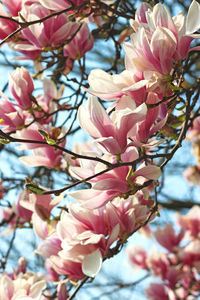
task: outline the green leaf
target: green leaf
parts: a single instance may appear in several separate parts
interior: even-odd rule
[[[39,185],[29,183],[27,184],[26,185],[26,189],[29,190],[38,195],[43,195],[45,191],[42,189],[37,186]]]
[[[183,88],[175,86],[170,83],[168,83],[169,88],[175,91],[178,91],[182,89]]]
[[[41,137],[48,138],[49,137],[48,133],[44,131],[39,129],[38,132],[43,136]]]
[[[179,123],[171,124],[170,123],[170,127],[174,128],[175,129],[183,124],[181,123],[183,122],[177,122]]]
[[[56,141],[52,139],[46,138],[47,143],[50,145],[55,145],[56,143]]]
[[[0,139],[0,143],[3,144],[9,144],[11,142],[8,140],[4,139]]]
[[[185,117],[187,116],[184,115],[182,115],[177,118],[182,122],[186,121],[185,120]]]

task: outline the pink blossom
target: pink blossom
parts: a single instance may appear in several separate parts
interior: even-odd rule
[[[18,274],[22,273],[26,273],[27,262],[25,258],[24,257],[20,257],[18,261],[18,264],[17,268],[14,272],[14,274],[18,275]]]
[[[119,198],[103,207],[93,210],[89,210],[77,204],[70,204],[69,212],[63,211],[60,220],[57,225],[56,230],[48,234],[46,238],[38,247],[36,251],[38,254],[44,257],[49,257],[52,268],[59,274],[63,274],[68,275],[70,279],[77,280],[81,279],[85,274],[93,278],[100,270],[103,258],[106,257],[112,244],[120,238],[126,240],[133,230],[138,228],[139,221],[140,222],[147,219],[150,212],[150,210],[143,206],[143,210],[139,208],[135,197],[130,197],[130,199],[123,199]]]
[[[200,134],[200,117],[198,117],[194,119],[192,128],[189,128],[187,138],[187,140],[193,140],[194,138],[198,138],[198,137]]]
[[[12,21],[7,19],[2,19],[1,17],[0,22],[0,39],[4,39],[5,38],[10,34],[16,30],[18,26],[15,22]],[[9,17],[9,14],[7,14],[2,5],[1,3],[0,5],[0,15],[7,17]],[[9,1],[4,1],[7,2]],[[15,7],[14,5],[13,7]]]
[[[177,217],[178,224],[182,227],[184,227],[187,232],[189,232],[190,236],[195,238],[199,236],[200,228],[200,210],[199,206],[193,206],[186,215],[182,215],[178,214]]]
[[[51,195],[38,195],[25,190],[20,194],[19,203],[21,207],[23,207],[32,212],[35,212],[41,219],[45,220],[49,218],[52,210],[61,200],[61,197],[56,197],[53,199],[52,200]]]
[[[168,291],[166,287],[162,284],[156,283],[151,283],[150,285],[145,291],[148,298],[148,299],[155,300],[170,300],[169,296],[168,295]]]
[[[177,235],[175,232],[172,225],[171,224],[167,224],[163,229],[159,228],[154,232],[154,235],[159,244],[161,245],[169,251],[171,252],[175,252],[178,248],[180,243],[183,238],[185,232],[184,227]]]
[[[40,218],[38,214],[34,212],[32,215],[32,221],[34,233],[39,237],[44,240],[45,239],[52,234],[54,234],[56,230],[57,222],[58,221],[54,219],[52,220],[45,220],[45,221]]]
[[[145,81],[142,72],[132,72],[128,70],[124,70],[121,74],[115,74],[111,75],[102,70],[98,69],[95,69],[90,72],[88,79],[89,84],[92,90],[85,89],[91,94],[97,96],[105,100],[119,100],[123,95],[127,95],[134,99],[137,105],[137,106],[145,102],[147,93],[146,90],[146,85],[148,82],[146,79]],[[105,87],[102,92],[102,86]]]
[[[52,127],[48,125],[40,125],[39,123],[35,122],[35,123],[24,129],[13,134],[14,137],[21,139],[26,139],[31,141],[46,142],[46,140],[42,133],[40,133],[40,131],[44,132],[48,138],[52,139],[56,141],[60,138],[62,138],[63,134],[59,128]],[[22,144],[20,147],[21,150],[29,149],[33,149],[43,147],[50,148],[50,146],[46,144],[21,142]],[[61,143],[61,146],[65,145],[65,141]]]
[[[83,278],[82,264],[84,264],[84,257],[86,260],[88,255],[92,253],[97,249],[97,245],[103,245],[100,247],[105,247],[103,238],[103,234],[96,234],[94,232],[87,230],[85,226],[74,217],[73,218],[71,214],[63,213],[60,221],[57,226],[57,234],[50,235],[38,248],[37,253],[45,257],[50,257],[52,265],[55,271],[59,274],[64,274],[69,275],[71,279],[76,280]],[[102,255],[99,253],[99,258]],[[89,260],[87,264],[90,264]]]
[[[57,107],[56,100],[60,99],[62,96],[62,92],[61,90],[57,90],[55,83],[51,80],[46,78],[44,78],[43,83],[43,88],[44,94],[38,95],[35,98],[37,105],[33,105],[34,115],[35,117],[40,119],[39,122],[41,124],[49,124],[52,120],[53,115],[48,118],[46,114],[50,114],[55,111],[56,111]],[[42,112],[41,110],[42,107]]]
[[[17,68],[14,72],[10,73],[9,80],[9,87],[12,95],[17,102],[20,108],[24,110],[30,109],[32,105],[31,96],[31,95],[34,89],[34,86],[33,81],[28,71],[23,67],[19,68]]]
[[[93,45],[93,38],[90,34],[89,28],[87,24],[85,22],[80,28],[79,30],[74,37],[68,44],[64,46],[63,51],[64,56],[66,56],[74,60],[79,59],[84,56],[86,52],[92,49]]]
[[[200,270],[200,240],[198,239],[194,240],[190,242],[187,246],[179,251],[179,256],[184,265],[186,265],[190,267],[191,268],[195,268],[197,271],[198,273]]]
[[[162,280],[162,284],[151,284],[147,291],[147,295],[148,299],[160,299],[160,297],[164,298],[168,296],[166,299],[172,300],[188,298],[189,299],[196,299],[197,295],[197,291],[199,291],[199,282],[198,278],[200,269],[200,242],[197,235],[198,231],[198,211],[195,206],[186,216],[178,216],[178,220],[179,224],[182,228],[178,234],[176,234],[171,224],[167,224],[164,229],[158,229],[154,234],[157,241],[170,252],[158,252],[154,247],[150,255],[143,249],[135,247],[135,251],[131,249],[128,253],[134,265],[139,266],[140,268],[149,270],[153,276],[157,276]],[[179,244],[184,239],[185,243]],[[187,234],[189,231],[190,235]]]
[[[54,269],[58,274],[67,274],[70,279],[76,281],[77,281],[83,278],[84,276],[82,269],[82,265],[81,262],[73,261],[74,260],[69,258],[67,259],[62,259],[58,256],[51,256],[51,262]]]
[[[144,28],[140,27],[138,31],[131,36],[131,43],[125,43],[126,59],[126,68],[131,71],[137,70],[142,72],[147,71],[152,71],[157,72],[161,74],[170,74],[172,67],[173,57],[176,50],[176,39],[172,32],[168,29],[163,27],[157,27],[153,33],[150,40]]]
[[[24,127],[25,122],[27,115],[19,108],[15,108],[11,101],[2,94],[1,96],[5,97],[3,98],[5,99],[0,99],[1,103],[0,115],[0,119],[3,120],[0,124],[0,126],[4,126],[3,130],[5,133],[10,132],[17,131],[15,130],[20,129]]]
[[[13,227],[15,226],[17,220],[17,216],[15,215],[16,211],[16,207],[14,206],[12,207],[8,207],[1,209],[0,214],[1,212],[1,219],[4,220],[9,220],[7,221],[10,226]]]
[[[113,200],[115,197],[120,196],[126,198],[137,191],[137,188],[147,180],[157,180],[160,175],[160,168],[156,166],[152,165],[145,166],[143,163],[139,168],[134,171],[128,166],[118,167],[101,175],[98,175],[92,179],[88,181],[92,183],[92,189],[81,190],[70,192],[70,195],[77,199],[85,207],[92,209],[100,207],[104,205],[109,201]],[[94,164],[86,165],[86,167],[70,167],[70,171],[73,176],[79,179],[84,179],[88,176],[92,176],[99,171],[103,171],[106,167],[102,167],[102,164],[97,164],[94,169]],[[136,160],[138,156],[137,150],[133,147],[129,147],[124,154],[121,155],[122,162],[127,162]],[[112,158],[111,161],[115,162],[117,158]]]
[[[134,103],[130,98],[120,100],[121,102],[120,109],[117,109],[109,116],[105,110],[100,104],[96,98],[90,97],[87,102],[86,110],[82,105],[79,109],[78,114],[79,122],[81,126],[88,134],[94,138],[96,142],[100,145],[102,150],[113,154],[119,154],[124,152],[128,144],[127,140],[130,135],[130,132],[136,130],[137,123],[145,119],[146,111],[146,107],[144,103],[136,109]]]
[[[47,280],[50,281],[59,281],[59,277],[60,275],[52,268],[52,264],[50,260],[51,259],[47,259],[45,262],[45,268],[48,274],[46,277]]]
[[[191,186],[195,185],[199,186],[200,184],[200,170],[199,166],[193,165],[194,166],[189,166],[183,173],[183,175],[187,181],[188,181]]]
[[[67,41],[75,33],[78,28],[78,23],[73,22],[69,22],[65,14],[61,14],[61,15],[54,17],[48,19],[43,22],[32,25],[22,30],[22,36],[29,42],[17,42],[16,46],[14,46],[15,50],[16,50],[29,55],[30,51],[30,57],[34,58],[35,55],[40,55],[40,51],[49,51],[52,47],[52,49],[58,45],[63,43]],[[31,21],[43,18],[52,12],[45,8],[38,2],[31,2],[30,4],[26,1],[21,12],[23,16],[27,21]]]
[[[175,289],[177,284],[181,281],[183,276],[184,276],[182,270],[180,270],[180,267],[176,265],[177,266],[173,266],[173,264],[171,267],[170,265],[166,274],[166,276],[167,286],[171,288],[173,290]]]
[[[48,237],[40,244],[35,252],[45,258],[48,258],[52,256],[53,255],[58,255],[59,251],[63,250],[62,249],[61,245],[61,241],[58,237],[56,233],[55,233],[53,234],[52,234]]]
[[[114,198],[111,203],[110,201],[107,205],[108,216],[110,224],[112,224],[114,219],[116,223],[116,217],[118,217],[118,222],[120,226],[120,232],[119,234],[122,239],[126,239],[126,237],[127,237],[135,231],[137,231],[139,227],[145,223],[150,215],[151,211],[152,203],[149,205],[142,205],[139,199],[140,197],[140,193],[142,192],[139,192],[134,195],[132,197],[132,195],[125,199],[118,197]],[[148,193],[144,188],[143,191],[144,193],[148,194]],[[113,208],[110,211],[111,214],[109,214],[109,207]],[[145,196],[148,198],[147,203],[149,199],[149,195]],[[113,217],[114,215],[114,211],[116,215],[115,218]],[[152,218],[150,219],[153,219],[153,215]]]
[[[16,57],[16,59],[25,60],[30,59],[35,61],[39,56],[40,58],[41,53],[41,49],[37,49],[39,48],[33,45],[27,41],[21,41],[13,42],[13,41],[9,43],[10,48],[15,51],[24,54],[25,56]]]
[[[153,274],[154,276],[158,276],[162,278],[162,280],[165,280],[167,276],[168,270],[170,266],[170,262],[168,261],[167,257],[164,253],[160,252],[159,252],[154,248],[152,252],[148,258],[147,259],[147,264],[149,268]]]
[[[158,97],[163,97],[164,93],[170,95],[171,92],[167,84],[171,79],[171,75],[173,71],[174,62],[184,59],[191,50],[190,45],[191,41],[195,38],[199,38],[199,34],[192,34],[200,28],[200,5],[194,0],[190,6],[187,18],[184,17],[182,13],[172,18],[165,6],[159,3],[152,8],[146,3],[141,4],[141,5],[136,12],[136,19],[131,21],[131,24],[136,32],[131,35],[131,43],[126,43],[124,44],[126,54],[125,61],[126,69],[131,72],[138,71],[143,72],[144,79],[148,81],[146,87],[148,91],[153,91],[161,95]],[[199,46],[195,48],[192,48],[192,50],[199,50]],[[178,83],[174,82],[175,86]]]
[[[184,59],[190,50],[190,45],[191,41],[195,38],[199,38],[199,34],[194,34],[200,27],[200,21],[199,23],[200,15],[200,6],[197,1],[193,0],[189,8],[187,17],[184,16],[182,12],[181,12],[176,16],[172,18],[169,12],[165,6],[161,4],[157,4],[151,9],[148,4],[142,4],[138,9],[136,13],[136,19],[131,22],[132,25],[136,31],[139,30],[139,23],[147,30],[150,35],[154,34],[158,27],[163,28],[170,30],[176,39],[176,50],[173,57],[176,60]]]
[[[34,141],[40,141],[44,142],[45,140],[45,139],[39,132],[39,130],[43,130],[48,133],[51,131],[50,126],[42,126],[38,123],[35,122],[35,123],[26,128],[16,132],[17,133],[13,134],[14,137],[22,139],[26,139]],[[39,147],[44,147],[48,145],[29,143],[24,143],[20,146],[22,150],[29,149],[33,149]]]
[[[18,14],[20,11],[22,7],[22,0],[2,0],[3,3],[7,8],[12,16],[18,16]]]
[[[58,300],[66,300],[68,297],[68,293],[66,288],[66,284],[64,283],[59,283],[57,289]]]
[[[156,144],[160,143],[154,138],[150,139],[152,135],[162,128],[165,124],[167,120],[167,114],[166,117],[160,120],[159,118],[160,110],[160,106],[157,105],[157,106],[153,108],[149,108],[146,115],[145,120],[144,120],[138,125],[138,129],[135,136],[131,137],[132,141],[133,139],[133,144],[137,147],[153,148]],[[155,104],[159,102],[160,101],[158,95],[152,92],[149,92],[146,100],[146,104]]]
[[[23,150],[26,149],[34,149],[34,156],[28,156],[24,156],[20,157],[20,160],[27,165],[34,167],[43,165],[48,167],[53,168],[59,167],[61,162],[62,156],[62,150],[56,148],[48,144],[50,138],[50,144],[52,140],[56,144],[58,143],[63,148],[65,144],[65,139],[59,143],[59,138],[63,139],[62,138],[62,134],[60,128],[53,128],[47,125],[41,125],[35,122],[35,123],[28,127],[20,131],[13,135],[15,137],[24,140],[43,142],[47,144],[21,142],[19,149]],[[46,135],[47,139],[40,133],[40,129]]]
[[[9,233],[15,228],[16,224],[23,224],[30,221],[31,220],[32,212],[29,210],[21,206],[19,202],[20,196],[19,194],[19,197],[16,203],[13,203],[11,207],[7,207],[2,209],[1,212],[1,216],[2,220],[7,220],[7,222],[11,228],[7,231]],[[6,234],[6,231],[5,232]]]
[[[128,257],[129,260],[132,266],[138,268],[148,270],[148,266],[146,262],[147,258],[147,254],[146,250],[139,246],[128,246],[126,249]]]
[[[42,275],[31,273],[33,272],[27,272],[27,273],[17,275],[12,279],[8,276],[6,274],[2,274],[0,278],[0,288],[1,300],[11,300],[13,299],[20,300],[24,299],[35,300],[39,299],[42,295],[42,291],[46,287],[46,283],[41,276]]]
[[[45,166],[52,169],[59,168],[61,163],[62,157],[62,151],[60,150],[54,149],[54,147],[48,146],[49,147],[45,147],[36,149],[33,150],[33,156],[22,156],[19,158],[21,162],[23,162],[25,165],[33,167],[41,166]]]
[[[24,221],[29,221],[31,220],[32,212],[31,210],[21,205],[21,200],[23,196],[23,193],[25,192],[21,192],[18,197],[16,204],[17,211],[17,215],[21,217]]]

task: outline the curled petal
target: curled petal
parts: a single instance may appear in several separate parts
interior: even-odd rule
[[[100,250],[97,249],[96,251],[86,256],[85,257],[82,264],[82,270],[84,274],[92,278],[96,276],[100,270],[102,265],[102,261],[103,259]]]

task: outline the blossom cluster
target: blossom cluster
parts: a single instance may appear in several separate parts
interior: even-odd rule
[[[164,299],[168,300],[187,299],[197,299],[200,287],[199,278],[200,255],[199,251],[200,243],[199,229],[200,223],[200,219],[199,215],[200,209],[198,206],[194,206],[186,215],[177,214],[176,218],[176,222],[179,228],[177,233],[171,223],[168,223],[164,228],[160,228],[148,235],[154,237],[157,243],[165,249],[165,251],[161,251],[154,247],[150,252],[139,246],[127,246],[127,254],[131,265],[135,268],[145,270],[151,273],[152,276],[160,279],[160,283],[151,283],[149,287],[146,290],[147,298],[153,300]]]
[[[3,273],[0,277],[0,278],[1,300],[10,300],[14,299],[19,300],[34,300],[39,299],[43,300],[48,299],[42,296],[42,291],[46,286],[46,282],[43,275],[38,273],[38,274],[26,270],[26,260],[22,257],[21,257],[18,263],[18,267],[11,273]]]
[[[35,252],[46,259],[48,280],[57,282],[62,274],[69,280],[78,281],[86,276],[93,277],[99,272],[104,259],[111,257],[116,245],[120,245],[126,242],[129,236],[155,217],[157,205],[153,200],[150,193],[156,186],[162,170],[152,157],[163,140],[157,137],[168,121],[168,102],[174,91],[180,88],[183,78],[177,75],[178,68],[191,51],[200,49],[189,46],[193,40],[200,37],[196,32],[200,27],[200,4],[195,0],[191,3],[187,17],[180,13],[172,18],[166,7],[160,3],[152,7],[147,3],[142,3],[136,12],[135,17],[130,23],[134,31],[130,36],[130,42],[124,42],[125,56],[125,70],[119,74],[111,74],[99,69],[92,70],[88,78],[90,88],[84,90],[91,94],[87,102],[78,106],[77,116],[80,127],[91,137],[90,142],[75,144],[73,152],[65,149],[67,130],[62,126],[56,127],[55,115],[59,111],[72,108],[66,103],[60,102],[64,94],[62,86],[47,78],[43,79],[43,94],[36,95],[35,84],[31,75],[24,67],[18,68],[9,75],[9,89],[11,100],[1,91],[0,125],[5,142],[14,141],[20,143],[19,150],[33,150],[33,156],[22,155],[19,160],[30,167],[42,166],[66,174],[73,182],[71,187],[82,183],[83,189],[67,191],[67,197],[74,198],[76,202],[69,200],[67,204],[61,192],[69,188],[51,192],[27,178],[26,190],[20,193],[18,200],[9,207],[2,209],[2,219],[7,222],[12,230],[27,223],[42,240]],[[30,59],[38,63],[45,62],[52,64],[48,61],[47,52],[59,60],[55,62],[64,66],[61,72],[66,75],[72,70],[74,61],[84,56],[93,47],[93,40],[87,22],[96,22],[97,26],[100,20],[93,15],[87,18],[90,8],[84,9],[84,1],[46,0],[3,1],[6,10],[0,4],[1,14],[8,18],[0,19],[0,38],[8,43],[11,48],[23,54],[19,59]],[[190,226],[185,217],[179,217],[185,228],[177,235],[170,225],[154,234],[159,243],[168,250],[167,254],[157,254],[147,261],[147,253],[143,250],[138,250],[137,257],[132,257],[132,261],[142,268],[153,272],[169,282],[166,288],[160,288],[163,295],[167,295],[166,289],[173,289],[181,282],[180,294],[186,296],[188,284],[196,280],[198,255],[190,252],[190,247],[199,248],[196,234],[185,249],[179,245]],[[32,276],[24,272],[11,276],[1,275],[0,286],[9,285],[13,294],[5,295],[5,299],[18,299],[14,292],[19,293],[18,277],[23,279],[27,289],[23,289],[26,293],[26,299],[43,299],[40,292],[45,286],[44,281],[34,284],[40,279],[32,280]],[[58,288],[59,300],[66,299],[67,292],[61,284]],[[178,263],[183,265],[184,272],[180,274],[177,268]],[[23,27],[18,33],[17,29],[23,20]],[[106,108],[101,104],[107,100]],[[31,287],[25,283],[30,279]],[[136,260],[142,255],[142,262]],[[189,274],[192,281],[188,283]]]
[[[1,15],[13,19],[0,19],[0,39],[5,40],[14,51],[19,52],[24,55],[17,58],[20,59],[30,59],[34,61],[36,65],[45,60],[46,53],[51,53],[55,56],[54,52],[57,52],[58,59],[62,60],[65,67],[62,72],[67,73],[72,70],[74,61],[81,58],[88,51],[93,47],[93,39],[91,35],[87,24],[87,20],[83,21],[79,21],[77,15],[77,20],[73,21],[70,21],[68,15],[74,13],[68,9],[71,6],[68,1],[62,1],[54,3],[54,1],[30,0],[23,1],[21,0],[15,1],[11,0],[7,1],[2,1],[6,8],[6,11],[1,3],[0,7]],[[25,26],[25,28],[18,33],[12,35],[19,27],[20,22],[23,23],[31,23],[31,26]],[[64,13],[56,15],[49,18],[50,14],[67,9],[67,13]],[[83,5],[83,1],[74,1],[74,5]],[[80,13],[87,13],[80,9]],[[10,39],[6,38],[11,35]]]
[[[46,282],[47,278],[44,274],[38,273],[34,273],[30,271],[27,271],[27,263],[24,257],[21,257],[18,262],[18,265],[16,269],[14,269],[12,273],[8,273],[4,272],[0,277],[1,300],[39,300],[37,299],[44,300],[48,300],[51,295],[47,292],[43,295],[43,291],[46,287]],[[68,295],[67,294],[66,288],[64,283],[59,283],[57,286],[57,298],[54,297],[55,300],[66,300]]]
[[[142,195],[131,196],[127,199],[117,197],[106,205],[100,208],[92,210],[82,207],[77,203],[70,204],[68,212],[63,211],[60,219],[57,224],[53,223],[50,227],[46,224],[40,221],[36,215],[33,219],[33,226],[36,232],[44,241],[36,248],[36,253],[48,259],[50,266],[60,275],[67,275],[73,280],[78,280],[83,278],[84,274],[93,278],[99,272],[104,258],[112,256],[110,250],[112,244],[120,239],[122,243],[126,241],[129,235],[138,230],[141,225],[145,223],[151,214],[152,201],[147,201],[143,199]]]

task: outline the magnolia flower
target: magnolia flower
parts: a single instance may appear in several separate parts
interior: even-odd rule
[[[148,266],[146,261],[148,256],[146,250],[139,246],[128,246],[126,249],[126,250],[128,257],[129,261],[134,268],[136,267],[137,268],[144,269],[148,270]]]
[[[148,299],[153,300],[170,300],[169,295],[169,291],[168,290],[163,284],[155,283],[151,283],[149,287],[145,290],[146,296],[147,294]],[[174,299],[176,298],[172,299],[171,300],[176,300]]]
[[[158,276],[164,280],[166,279],[169,267],[170,267],[170,262],[167,257],[165,253],[160,252],[155,248],[153,248],[153,250],[150,254],[147,259],[147,264],[154,276]]]
[[[0,118],[2,121],[0,124],[0,126],[3,126],[3,131],[7,133],[8,132],[12,132],[17,130],[23,128],[26,122],[27,116],[27,114],[23,112],[20,108],[16,108],[14,104],[2,93],[0,91],[0,94],[3,98],[0,99],[1,106],[0,113]]]
[[[68,275],[71,279],[76,280],[80,279],[84,276],[83,274],[93,277],[99,272],[103,260],[102,254],[107,253],[109,247],[117,238],[119,229],[114,228],[110,233],[107,226],[104,225],[104,212],[102,211],[98,213],[87,215],[86,210],[82,212],[82,207],[79,215],[80,208],[77,207],[77,212],[72,206],[70,213],[63,212],[60,220],[58,223],[55,234],[51,235],[40,244],[37,250],[37,253],[45,257],[50,257],[52,266],[58,274],[63,274]],[[100,220],[103,221],[104,229],[103,231],[98,229],[95,225],[102,227]],[[99,222],[92,223],[95,219]],[[106,237],[109,233],[110,237]]]
[[[10,228],[9,229],[4,231],[4,234],[10,234],[17,224],[23,224],[27,222],[30,222],[32,215],[32,211],[29,210],[20,205],[20,199],[21,195],[20,194],[16,202],[17,203],[13,202],[11,207],[8,207],[2,208],[1,213],[1,217],[3,220],[7,220],[7,222]]]
[[[36,143],[30,143],[22,142],[19,148],[20,150],[29,149],[34,149],[34,156],[28,156],[24,156],[20,157],[20,160],[27,165],[35,167],[35,166],[39,166],[43,165],[51,168],[55,168],[59,166],[62,158],[62,150],[57,149],[52,146],[62,137],[62,131],[58,128],[53,128],[49,126],[45,125],[40,125],[39,123],[35,123],[28,127],[12,135],[17,138],[30,140],[31,141],[39,141]],[[65,143],[65,139],[58,144],[62,147],[64,147]],[[39,142],[42,142],[41,145]],[[51,146],[51,142],[53,143]]]
[[[154,235],[159,244],[161,245],[169,251],[172,252],[176,250],[179,247],[180,243],[184,236],[185,232],[184,227],[177,235],[175,232],[172,225],[171,224],[167,224],[163,229],[159,228],[154,232]]]
[[[125,43],[124,47],[126,52],[126,68],[131,71],[137,70],[142,72],[147,71],[153,71],[157,72],[161,74],[170,74],[172,67],[173,58],[176,48],[176,41],[175,37],[172,32],[168,29],[163,27],[157,27],[153,33],[150,40],[144,28],[140,26],[138,32],[131,34],[131,43]]]
[[[119,154],[123,153],[128,145],[128,137],[130,137],[130,132],[136,131],[136,126],[140,121],[144,120],[147,110],[145,103],[136,108],[134,102],[130,98],[122,99],[121,101],[120,110],[118,105],[117,109],[110,116],[100,104],[96,98],[90,97],[87,102],[86,110],[83,106],[80,106],[78,113],[79,122],[81,126],[88,134],[94,138],[97,143],[101,146],[102,151],[114,154]]]
[[[18,104],[21,109],[26,110],[32,107],[31,95],[34,89],[34,86],[33,81],[28,71],[23,67],[19,68],[18,68],[13,72],[9,74],[9,87],[12,95],[17,102]]]
[[[11,299],[20,300],[36,300],[41,298],[42,296],[42,292],[45,288],[46,287],[46,283],[42,278],[41,280],[41,276],[30,272],[29,273],[27,272],[22,275],[20,274],[13,279],[13,280],[5,274],[1,275],[0,280],[0,288],[1,300],[13,300]]]
[[[154,165],[148,165],[142,164],[134,171],[128,166],[118,167],[101,175],[94,176],[94,178],[88,181],[92,183],[92,188],[88,189],[69,192],[70,195],[78,200],[85,207],[92,209],[100,207],[104,205],[108,202],[113,200],[115,197],[120,196],[126,198],[130,195],[136,193],[140,186],[147,180],[157,180],[161,173],[160,168]],[[82,159],[81,161],[82,167],[70,167],[70,173],[75,177],[79,179],[84,179],[97,173],[104,170],[106,166],[102,166],[102,163],[95,163],[87,164],[82,165]],[[121,155],[121,162],[134,162],[138,157],[138,153],[135,147],[129,147],[126,152]],[[111,156],[108,160],[112,162],[116,163],[116,158]]]
[[[183,175],[187,181],[188,181],[191,186],[195,185],[199,186],[200,184],[200,169],[198,165],[192,165],[194,166],[189,166],[183,173]]]
[[[83,278],[84,274],[93,278],[98,273],[101,267],[103,259],[107,256],[113,243],[119,239],[126,240],[129,235],[140,226],[142,222],[146,221],[150,213],[150,207],[141,204],[136,196],[132,196],[127,199],[117,198],[111,203],[109,203],[105,206],[98,209],[90,210],[81,206],[77,203],[71,203],[69,206],[69,212],[63,211],[60,219],[57,224],[56,228],[48,234],[42,243],[37,248],[36,253],[44,257],[50,259],[48,263],[59,275],[68,275],[69,279],[78,280]]]
[[[194,34],[200,27],[200,5],[197,1],[193,0],[189,8],[187,17],[184,16],[182,12],[172,18],[169,12],[166,7],[162,4],[158,3],[152,9],[148,3],[142,3],[140,7],[136,10],[136,16],[135,20],[132,20],[131,23],[135,31],[140,30],[140,26],[144,27],[150,36],[153,35],[157,28],[164,28],[172,33],[176,40],[176,50],[173,56],[175,60],[184,59],[190,50],[190,45],[191,41],[195,38],[199,38],[199,34]]]
[[[200,133],[200,117],[198,117],[194,119],[192,126],[192,128],[189,128],[187,137],[187,141],[188,139],[189,141],[199,137]]]
[[[8,19],[2,19],[1,17],[0,22],[0,39],[2,39],[6,38],[6,37],[17,29],[18,25],[14,22]],[[8,3],[9,9],[10,9],[12,5],[12,9],[11,12],[13,13],[17,13],[18,9],[16,6],[16,5],[18,2],[18,0],[13,2],[16,4],[10,5],[12,0],[4,1],[6,0],[2,1]],[[4,16],[8,18],[10,17],[8,13],[4,10],[4,8],[1,3],[0,6],[0,15]],[[17,10],[17,11],[15,10],[16,8]],[[21,0],[20,1],[21,3]]]
[[[200,228],[200,210],[199,206],[195,206],[191,208],[187,214],[183,215],[177,214],[176,217],[178,223],[181,227],[185,228],[186,232],[188,232],[192,238],[193,236],[194,238],[199,236]]]
[[[67,17],[64,13],[59,15],[48,19],[41,23],[34,24],[22,30],[21,35],[22,33],[23,41],[13,42],[11,45],[14,49],[23,53],[30,58],[34,59],[39,56],[42,51],[48,51],[56,46],[65,42],[72,37],[78,28],[79,24],[75,22],[69,22]],[[51,14],[51,11],[44,7],[38,2],[29,3],[29,1],[26,1],[23,6],[23,8],[20,13],[27,21],[31,21],[40,19],[46,16]]]
[[[51,214],[52,209],[61,201],[63,196],[62,195],[58,196],[53,199],[52,200],[51,195],[38,195],[25,190],[20,194],[19,201],[20,206],[23,207],[32,212],[35,212],[41,219],[45,220],[49,218]]]
[[[146,92],[146,85],[148,81],[144,79],[142,72],[132,72],[128,70],[124,70],[121,74],[115,74],[111,75],[100,69],[95,69],[90,72],[88,77],[88,81],[91,88],[91,90],[86,89],[89,93],[98,97],[104,100],[115,100],[119,101],[119,100],[123,95],[127,95],[134,99],[137,105],[137,106],[145,102],[147,93]],[[102,86],[104,87],[102,92]]]
[[[175,300],[178,298],[182,299],[186,298],[187,299],[195,299],[198,297],[199,285],[198,275],[200,270],[200,242],[198,238],[199,226],[199,208],[193,207],[186,216],[177,215],[178,223],[181,228],[180,232],[176,233],[171,224],[167,224],[163,229],[158,228],[154,234],[155,238],[159,243],[169,251],[161,252],[154,247],[150,253],[139,247],[128,247],[128,253],[129,259],[133,266],[148,270],[153,276],[159,277],[161,284],[151,284],[146,291],[147,299],[158,300],[162,299]],[[184,239],[184,243],[180,243],[183,241]]]
[[[82,24],[80,28],[76,34],[73,38],[68,44],[64,46],[63,51],[64,56],[66,56],[74,60],[79,59],[83,56],[84,56],[86,52],[92,49],[93,45],[93,38],[90,34],[89,28],[87,24],[85,23],[83,24]]]
[[[9,11],[12,17],[13,16],[18,16],[19,11],[20,12],[22,5],[22,1],[20,0],[2,0],[3,4],[6,6]]]

